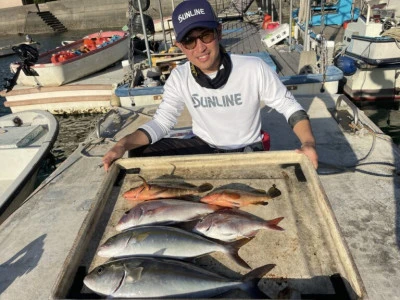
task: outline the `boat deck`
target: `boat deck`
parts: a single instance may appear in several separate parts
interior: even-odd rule
[[[262,43],[261,38],[260,30],[262,22],[261,16],[257,15],[250,15],[241,19],[223,21],[223,39],[221,42],[227,51],[237,54],[243,54],[261,52],[266,51],[273,60],[276,66],[276,70],[279,76],[289,76],[298,74],[298,68],[301,54],[301,50],[295,44],[290,48],[286,41],[280,42],[270,47],[268,47]],[[327,40],[335,41],[336,44],[342,42],[344,30],[339,26],[314,26],[313,29],[317,34],[322,32]]]
[[[232,20],[223,22],[223,39],[221,43],[226,49],[229,52],[237,54],[244,54],[262,52],[268,52],[275,64],[278,75],[283,76],[288,76],[297,74],[297,68],[299,61],[300,53],[296,51],[288,51],[288,46],[281,43],[278,45],[268,48],[261,42],[260,25],[261,23],[260,16],[254,16],[251,18],[246,18],[242,20]]]

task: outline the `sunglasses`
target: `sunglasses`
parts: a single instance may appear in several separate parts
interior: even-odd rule
[[[202,43],[208,44],[214,41],[217,37],[217,32],[215,29],[211,29],[205,31],[199,35],[197,36],[188,36],[184,37],[180,43],[188,50],[191,50],[195,48],[197,44],[197,39],[200,39]]]

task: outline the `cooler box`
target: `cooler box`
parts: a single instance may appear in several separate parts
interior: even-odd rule
[[[260,33],[262,42],[268,47],[270,47],[274,45],[288,37],[289,37],[290,29],[289,24],[285,23],[280,25],[276,28],[271,30],[267,29],[268,30],[262,30]]]

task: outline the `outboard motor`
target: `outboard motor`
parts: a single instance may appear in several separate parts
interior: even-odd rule
[[[16,84],[21,68],[26,76],[38,76],[37,72],[29,67],[33,66],[37,62],[39,57],[39,53],[37,49],[29,45],[22,44],[17,46],[13,46],[12,49],[18,56],[21,60],[17,69],[14,75],[11,79],[5,79],[7,84],[3,85],[7,92],[13,89]]]
[[[12,49],[19,57],[21,61],[22,68],[26,76],[37,76],[37,73],[33,70],[29,68],[34,65],[38,60],[39,56],[39,53],[37,49],[29,45],[24,44],[20,44],[22,45],[12,47]]]

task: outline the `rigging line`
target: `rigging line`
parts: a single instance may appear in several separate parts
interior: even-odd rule
[[[355,164],[347,166],[342,166],[321,161],[319,161],[319,165],[324,165],[335,170],[327,171],[319,170],[317,174],[323,175],[327,175],[336,174],[344,172],[358,172],[363,173],[369,175],[385,177],[393,177],[398,176],[397,172],[394,174],[380,174],[363,170],[357,169],[357,167],[377,164],[391,166],[396,168],[396,165],[388,162],[373,162],[367,163],[369,162],[361,163],[361,162],[365,161],[371,154],[374,150],[376,145],[376,138],[380,138],[384,139],[381,137],[367,125],[359,121],[359,122],[368,132],[368,133],[372,135],[373,139],[372,144],[369,150],[365,156],[357,160]],[[354,129],[358,129],[356,125],[354,125]]]

